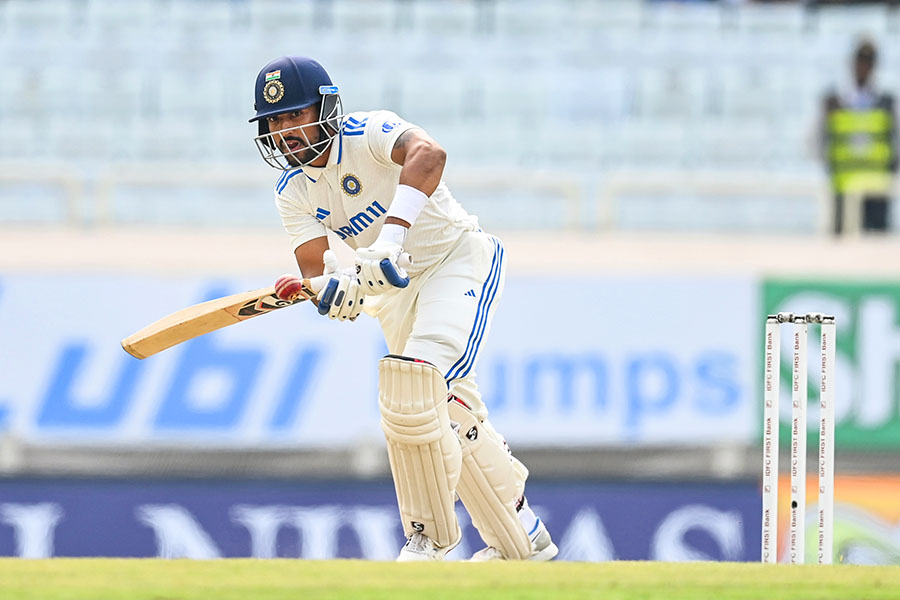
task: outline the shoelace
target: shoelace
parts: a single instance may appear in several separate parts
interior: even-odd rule
[[[419,533],[415,533],[408,539],[406,545],[411,551],[420,552],[424,552],[426,549],[426,545],[425,536]]]

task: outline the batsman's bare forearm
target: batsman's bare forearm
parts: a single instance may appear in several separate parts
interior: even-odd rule
[[[447,153],[436,141],[423,131],[418,129],[413,129],[405,132],[399,137],[393,148],[391,158],[397,164],[402,165],[399,182],[419,190],[428,196],[434,193],[441,180],[446,162]]]
[[[306,278],[315,277],[324,274],[324,263],[322,258],[325,251],[329,249],[328,238],[325,236],[316,238],[302,244],[295,249],[295,257],[301,274]]]

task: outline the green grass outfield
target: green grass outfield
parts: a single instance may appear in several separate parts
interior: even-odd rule
[[[486,598],[545,599],[594,598],[606,600],[635,599],[804,599],[828,599],[855,600],[900,598],[900,567],[826,566],[799,566],[728,563],[667,563],[645,562],[580,563],[448,563],[406,564],[354,561],[254,560],[172,561],[141,559],[60,559],[38,560],[0,559],[0,600],[208,600],[401,599],[405,598],[471,600]]]

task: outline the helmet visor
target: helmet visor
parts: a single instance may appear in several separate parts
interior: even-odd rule
[[[285,171],[309,165],[323,156],[339,131],[342,114],[342,104],[338,95],[334,94],[321,103],[319,120],[308,124],[262,133],[253,139],[264,161],[274,168]]]

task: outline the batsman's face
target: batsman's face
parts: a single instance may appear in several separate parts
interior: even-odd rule
[[[312,147],[323,139],[321,129],[317,123],[319,119],[319,108],[317,104],[300,110],[267,117],[268,126],[275,142],[288,161],[295,166],[309,163],[315,158],[316,154]],[[327,161],[327,154],[311,164],[315,166],[323,166]]]
[[[874,58],[864,55],[856,58],[854,65],[854,77],[858,86],[862,87],[867,85],[874,69]]]

